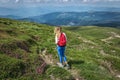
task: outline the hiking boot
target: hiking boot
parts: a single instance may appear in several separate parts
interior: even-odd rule
[[[69,64],[66,64],[66,69],[70,69],[70,68]]]
[[[65,66],[61,63],[57,63],[58,66],[62,68]]]

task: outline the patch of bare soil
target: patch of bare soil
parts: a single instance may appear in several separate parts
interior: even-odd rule
[[[53,66],[58,66],[56,65],[57,61],[54,59],[53,58],[52,54],[47,54],[47,49],[42,49],[41,54],[39,54],[45,62],[47,64]],[[80,76],[77,70],[76,70],[72,68],[67,70],[71,73],[71,74],[73,77],[74,78],[70,80],[84,80],[84,78],[80,77]],[[51,79],[54,80],[56,80],[53,78],[55,77],[51,75]]]
[[[88,43],[95,45],[97,44],[95,43],[90,40],[88,40],[79,36],[78,39],[82,40],[83,42]]]
[[[107,68],[111,74],[117,78],[120,78],[120,74],[117,70],[113,69],[112,64],[112,63],[107,61],[103,61],[102,63],[101,61],[101,65]],[[104,56],[109,56],[109,54],[105,53],[104,50],[101,50],[100,53],[101,54]]]
[[[109,33],[111,36],[107,38],[103,39],[101,39],[101,41],[105,42],[109,42],[108,41],[113,39],[116,38],[120,38],[120,35],[114,32],[109,32]]]

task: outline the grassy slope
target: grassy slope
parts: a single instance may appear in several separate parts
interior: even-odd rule
[[[67,30],[69,30],[73,32],[78,36],[72,39],[80,39],[79,43],[81,41],[80,45],[78,44],[80,46],[76,46],[73,48],[71,48],[75,50],[74,51],[75,56],[73,58],[73,63],[72,63],[76,68],[80,70],[80,74],[86,78],[88,80],[117,80],[111,75],[118,75],[120,70],[120,52],[119,46],[120,40],[120,38],[117,38],[112,35],[111,32],[116,32],[114,33],[120,34],[120,30],[119,29],[109,28],[105,27],[107,28],[95,27],[90,26],[88,27],[81,27],[79,28],[77,27],[73,29],[71,28],[67,28]],[[102,39],[106,39],[106,38],[110,37],[113,36],[113,39],[109,40],[106,42],[102,41]],[[81,63],[80,65],[76,64],[74,64],[74,61],[78,62],[76,63]],[[76,40],[75,43],[73,46],[76,45],[77,42]],[[71,58],[73,53],[71,50]],[[76,56],[77,55],[79,56]]]
[[[9,79],[14,80],[12,79],[27,80],[46,80],[52,80],[51,74],[53,76],[55,80],[58,79],[64,80],[68,79],[69,80],[72,76],[70,72],[66,70],[60,68],[56,66],[55,67],[51,66],[48,66],[45,71],[42,75],[36,73],[36,69],[41,63],[41,62],[36,51],[39,47],[39,52],[43,49],[47,49],[47,54],[52,54],[54,59],[54,60],[58,60],[57,53],[55,49],[56,45],[54,43],[54,38],[53,29],[55,28],[47,25],[43,25],[32,23],[26,22],[22,22],[6,19],[0,19],[0,66],[0,74],[0,79]],[[117,29],[105,27],[106,28],[100,27],[95,27],[89,26],[87,27],[67,27],[63,28],[63,32],[64,30],[67,35],[68,39],[68,42],[66,54],[68,58],[69,64],[70,64],[72,69],[71,70],[77,71],[77,76],[80,77],[84,78],[86,80],[118,80],[115,76],[119,74],[120,72],[120,48],[119,50],[120,44],[120,38],[116,37],[113,33],[114,32],[118,35],[120,35],[120,29]],[[112,36],[113,38],[106,41],[102,41],[102,39],[106,39]]]

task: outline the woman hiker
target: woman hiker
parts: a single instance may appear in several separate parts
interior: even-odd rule
[[[55,27],[54,31],[55,35],[55,42],[57,45],[57,49],[60,63],[58,63],[59,66],[63,68],[63,67],[67,66],[65,67],[69,68],[69,66],[67,62],[67,59],[65,55],[65,51],[67,39],[66,34],[61,31],[63,29],[60,27]]]

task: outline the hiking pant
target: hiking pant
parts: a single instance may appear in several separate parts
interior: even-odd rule
[[[60,63],[63,63],[63,59],[65,63],[67,61],[66,57],[64,53],[65,53],[65,45],[64,47],[58,46],[57,45],[57,49],[59,58]]]

